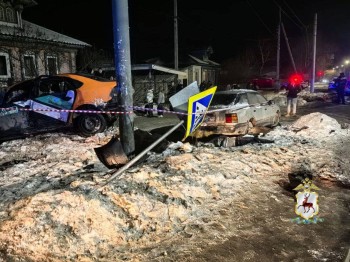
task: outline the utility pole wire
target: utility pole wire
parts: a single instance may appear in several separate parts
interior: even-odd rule
[[[296,14],[294,11],[288,4],[285,0],[283,0],[283,1],[287,7],[296,18],[302,26],[306,29],[307,29],[306,25],[304,24]]]
[[[275,35],[272,31],[265,23],[260,16],[256,11],[254,7],[253,7],[249,1],[250,0],[246,0],[247,3],[251,8],[255,14],[265,27],[271,35],[275,36]]]
[[[284,15],[285,13],[286,17],[290,19],[299,29],[303,30],[303,29],[299,24],[294,21],[295,20],[291,18],[288,14],[281,6],[282,5],[280,5],[274,0],[273,1],[278,8],[280,8]]]
[[[308,56],[309,52],[308,51],[310,46],[308,32],[308,28],[301,20],[296,14],[294,11],[288,4],[285,0],[283,0],[283,1],[287,7],[289,9],[299,22],[304,28],[303,32],[305,35],[305,40],[306,56],[307,56],[305,60],[306,61],[309,61]],[[307,64],[307,62],[303,65],[306,66]]]
[[[293,14],[297,19],[298,21],[302,26],[302,27],[293,20],[287,13],[275,0],[273,0],[273,1],[277,7],[281,8],[283,13],[302,31],[304,35],[304,39],[305,49],[306,50],[305,54],[306,58],[305,58],[303,63],[306,68],[308,63],[307,61],[309,61],[309,55],[310,43],[308,33],[308,28],[300,19],[296,14],[292,8],[283,0],[286,5]]]

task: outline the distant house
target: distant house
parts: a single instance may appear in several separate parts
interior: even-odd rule
[[[142,104],[146,99],[147,89],[153,89],[155,96],[155,102],[158,96],[160,89],[164,92],[166,100],[172,95],[178,91],[183,87],[176,84],[179,80],[186,85],[187,81],[187,74],[184,72],[170,68],[154,64],[133,64],[132,67],[132,79],[134,90],[134,102],[137,104]]]
[[[205,81],[206,82],[210,82],[214,85],[218,85],[218,79],[221,67],[219,63],[216,62],[209,59],[213,51],[210,46],[209,48],[193,52],[186,57],[188,58],[183,58],[181,62],[181,71],[187,72],[188,77],[186,82],[191,83],[197,81],[198,85]]]
[[[33,0],[0,0],[0,87],[5,87],[12,83],[35,77],[39,75],[64,73],[76,71],[76,57],[79,49],[90,45],[86,43],[65,35],[53,31],[38,25],[23,20],[21,15],[24,8],[38,4]]]
[[[132,83],[134,90],[134,103],[141,104],[145,101],[146,95],[148,89],[153,89],[156,100],[158,92],[162,89],[167,99],[182,88],[195,81],[200,85],[204,81],[209,82],[213,85],[218,85],[218,78],[221,68],[220,64],[209,59],[213,49],[209,48],[193,52],[179,58],[179,70],[172,68],[174,63],[171,59],[164,59],[159,57],[155,57],[142,61],[145,63],[136,64],[132,64]],[[96,70],[100,67],[103,72],[103,76],[108,78],[115,77],[115,67],[112,59],[107,63],[100,63],[93,69]]]

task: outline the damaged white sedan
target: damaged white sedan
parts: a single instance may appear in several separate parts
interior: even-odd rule
[[[275,104],[272,100],[268,100],[257,91],[244,89],[237,89],[239,90],[221,91],[216,92],[213,98],[208,111],[200,127],[191,135],[198,138],[208,137],[212,135],[241,136],[248,134],[255,135],[266,132],[266,127],[273,127],[279,124],[281,114],[279,106]]]

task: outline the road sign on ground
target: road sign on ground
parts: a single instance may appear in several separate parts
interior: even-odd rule
[[[216,91],[217,87],[216,86],[190,97],[188,101],[188,107],[187,128],[185,138],[195,131],[196,127],[197,129],[203,121],[206,113],[210,105],[212,99]]]

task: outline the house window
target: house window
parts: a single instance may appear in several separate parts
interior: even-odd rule
[[[6,13],[7,21],[9,22],[13,22],[15,21],[14,17],[14,13],[12,9],[8,8],[6,8]]]
[[[57,57],[52,56],[48,56],[47,59],[47,73],[50,75],[56,75],[58,73],[57,66]]]
[[[6,78],[10,77],[10,67],[9,58],[8,54],[4,53],[0,53],[0,78]]]
[[[5,21],[5,19],[4,8],[0,6],[0,19],[1,21]]]
[[[24,76],[27,78],[31,78],[36,76],[35,58],[35,56],[33,55],[24,55],[23,59],[24,61]]]

